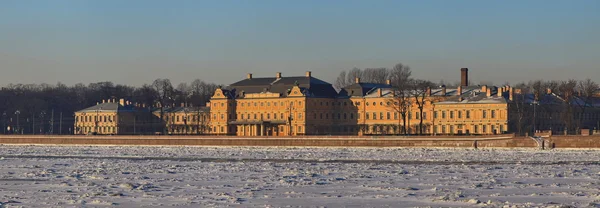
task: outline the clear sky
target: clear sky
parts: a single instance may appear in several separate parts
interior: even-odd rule
[[[174,84],[190,81],[197,78],[222,84],[228,84],[244,78],[249,71],[256,76],[274,76],[276,72],[282,72],[284,76],[303,75],[306,70],[313,70],[313,76],[332,82],[340,71],[353,68],[390,67],[399,62],[411,66],[416,77],[438,81],[442,79],[449,81],[459,80],[460,67],[470,67],[470,78],[475,81],[492,81],[498,84],[536,79],[580,79],[591,78],[600,83],[600,1],[596,0],[471,0],[360,1],[344,0],[308,0],[286,1],[277,0],[227,1],[175,0],[171,1],[137,0],[59,0],[45,1],[23,0],[1,0],[0,5],[0,85],[11,83],[62,83],[69,84],[108,81],[124,84],[139,85],[152,82],[155,78],[170,78]]]

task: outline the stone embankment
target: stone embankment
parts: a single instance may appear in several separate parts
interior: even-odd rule
[[[195,136],[103,136],[99,135],[93,136],[51,136],[29,135],[14,135],[10,136],[0,136],[0,144],[40,144],[63,145],[177,145],[182,146],[186,145],[195,146],[299,146],[322,147],[430,147],[453,148],[537,148],[538,144],[533,139],[526,137],[515,137],[511,135],[479,136],[449,136],[427,137],[418,136],[412,137],[385,136],[373,137],[316,136],[282,137],[241,137]],[[553,136],[545,139],[548,147],[555,148],[600,148],[600,136],[588,136],[584,137],[570,136]]]

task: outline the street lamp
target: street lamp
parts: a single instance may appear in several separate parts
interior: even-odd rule
[[[6,112],[3,112],[2,117],[3,115],[3,128],[2,126],[3,130],[3,134],[6,134],[6,115],[7,117]]]
[[[183,120],[184,124],[184,134],[186,134],[187,136],[188,132],[187,119],[189,110],[186,106],[184,109],[184,116]]]
[[[15,115],[17,115],[17,127],[15,131],[18,133],[19,133],[20,129],[20,127],[19,116],[21,112],[18,110],[16,112],[15,110]],[[22,132],[21,133],[22,135]]]
[[[44,116],[46,115],[45,111],[42,111],[40,114],[40,134],[44,134]]]
[[[536,106],[539,105],[539,102],[535,100],[530,104],[533,105],[533,112],[534,110],[533,115],[533,135],[535,138],[536,130]]]

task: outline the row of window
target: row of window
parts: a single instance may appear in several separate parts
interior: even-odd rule
[[[189,116],[181,115],[171,116],[165,115],[165,120],[173,122],[181,122],[185,121],[192,122],[197,122],[199,117],[200,118],[203,120],[207,120],[207,116],[203,115],[200,116],[196,115],[187,115]]]
[[[268,106],[266,107],[275,106],[285,106],[286,102],[282,101],[265,101],[261,102],[253,101],[243,101],[236,104],[242,107],[252,107],[252,106],[256,107],[261,106],[261,107]],[[360,106],[362,102],[340,101],[328,101],[322,102],[324,101],[318,102],[315,101],[311,103],[314,106],[349,106],[347,105],[354,106]],[[393,103],[389,102],[365,102],[365,106],[389,106]],[[296,104],[296,105],[301,106],[303,102],[301,101],[292,101],[288,104],[292,106]],[[216,104],[212,107],[225,107],[225,102],[218,104]],[[228,107],[234,107],[237,105],[234,103],[227,103]],[[398,102],[394,102],[394,104],[398,105]]]
[[[112,122],[116,120],[116,116],[101,116],[91,115],[89,116],[75,116],[76,122]]]
[[[507,131],[507,130],[504,125],[471,125],[471,128],[465,129],[466,125],[459,124],[457,125],[435,125],[433,130],[435,133],[439,133],[444,134],[451,133],[456,134],[456,133],[460,134],[464,134],[471,133],[478,134],[495,133],[493,134],[499,133],[497,134]]]
[[[218,126],[220,127],[214,126],[212,129],[213,132],[218,134],[221,133],[236,133],[236,132],[238,129],[234,126],[224,127],[226,126]],[[302,133],[303,131],[303,127],[301,126],[296,126],[296,128],[297,132]],[[279,132],[283,132],[284,128],[278,128],[279,130]],[[240,132],[244,131],[242,130],[244,129],[239,129]],[[228,130],[228,132],[225,131],[226,127]],[[276,128],[275,128],[276,130],[278,129]],[[256,134],[259,135],[261,134]]]
[[[456,116],[459,120],[463,118],[463,111],[434,111],[434,117],[435,119],[439,118],[439,116],[440,112],[441,112],[441,117],[442,119],[446,119],[448,117],[453,120]],[[496,113],[497,111],[495,110],[482,110],[481,112],[482,118],[487,119],[488,117],[488,111],[490,115],[489,116],[493,119],[497,117]],[[471,118],[471,110],[465,110],[464,113],[464,118],[469,119]]]
[[[97,127],[97,132],[103,134],[115,134],[116,132],[116,127]],[[83,134],[84,133],[96,132],[96,127],[79,127]]]
[[[228,114],[228,119],[233,119],[250,120],[254,119],[255,120],[271,120],[271,119],[275,120],[280,119],[278,120],[283,120],[288,119],[283,112],[279,114],[275,113],[247,114],[243,114],[239,113],[235,115],[235,118],[233,118],[232,114]],[[292,113],[290,116],[291,119],[296,119],[296,118],[301,120],[303,118],[303,114],[300,112],[296,113]],[[219,113],[221,121],[225,119],[225,114],[220,114]],[[213,114],[213,119],[217,120],[217,114]]]
[[[301,101],[292,101],[288,102],[280,101],[262,102],[250,101],[247,101],[243,102],[238,102],[240,103],[236,105],[238,105],[242,107],[252,107],[252,106],[256,107],[261,106],[261,107],[268,106],[266,107],[275,106],[285,106],[286,103],[288,103],[288,106],[292,106],[296,105],[300,106],[304,103]],[[215,104],[211,107],[217,107],[215,108],[221,107],[225,107],[225,103],[221,103],[219,104]],[[228,107],[235,107],[236,103],[227,103]]]

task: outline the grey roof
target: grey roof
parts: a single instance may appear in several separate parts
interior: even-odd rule
[[[186,110],[191,113],[202,112],[210,112],[210,108],[208,107],[166,107],[168,108],[163,108],[163,112],[168,113],[172,113],[185,112],[185,110]],[[151,110],[153,111],[151,112],[159,112],[160,110],[160,108],[156,108]]]
[[[378,89],[390,89],[393,87],[390,85],[383,84],[369,83],[355,83],[344,88],[339,92],[339,96],[360,97],[367,96],[368,94],[373,92]]]
[[[294,77],[283,77],[279,78],[273,77],[259,78],[245,79],[232,84],[223,90],[226,91],[231,95],[235,95],[235,97],[240,97],[242,93],[259,93],[264,92],[279,93],[283,97],[287,96],[288,91],[292,89],[297,84],[306,95],[310,97],[333,97],[337,96],[337,93],[331,84],[329,83],[313,77],[299,76]]]
[[[80,110],[76,112],[132,112],[136,110],[134,106],[132,105],[128,105],[124,106],[119,103],[111,102],[107,102],[109,103],[102,103]]]
[[[571,102],[572,105],[577,106],[584,106],[596,108],[600,108],[600,98],[596,97],[591,97],[587,99],[581,97],[575,96]],[[541,95],[539,101],[535,101],[540,105],[561,105],[565,104],[562,98],[556,94],[552,93],[553,94],[545,94]],[[535,95],[532,93],[526,93],[524,94],[515,94],[514,99],[519,102],[522,102],[530,104],[534,102]]]
[[[458,93],[458,88],[450,88],[446,89],[446,95],[443,94],[443,89],[432,89],[432,96],[449,96],[446,100],[436,103],[437,104],[478,104],[501,103],[508,103],[508,92],[498,97],[498,88],[490,85],[491,96],[487,96],[487,92],[482,91],[482,86],[462,86],[462,93]]]

